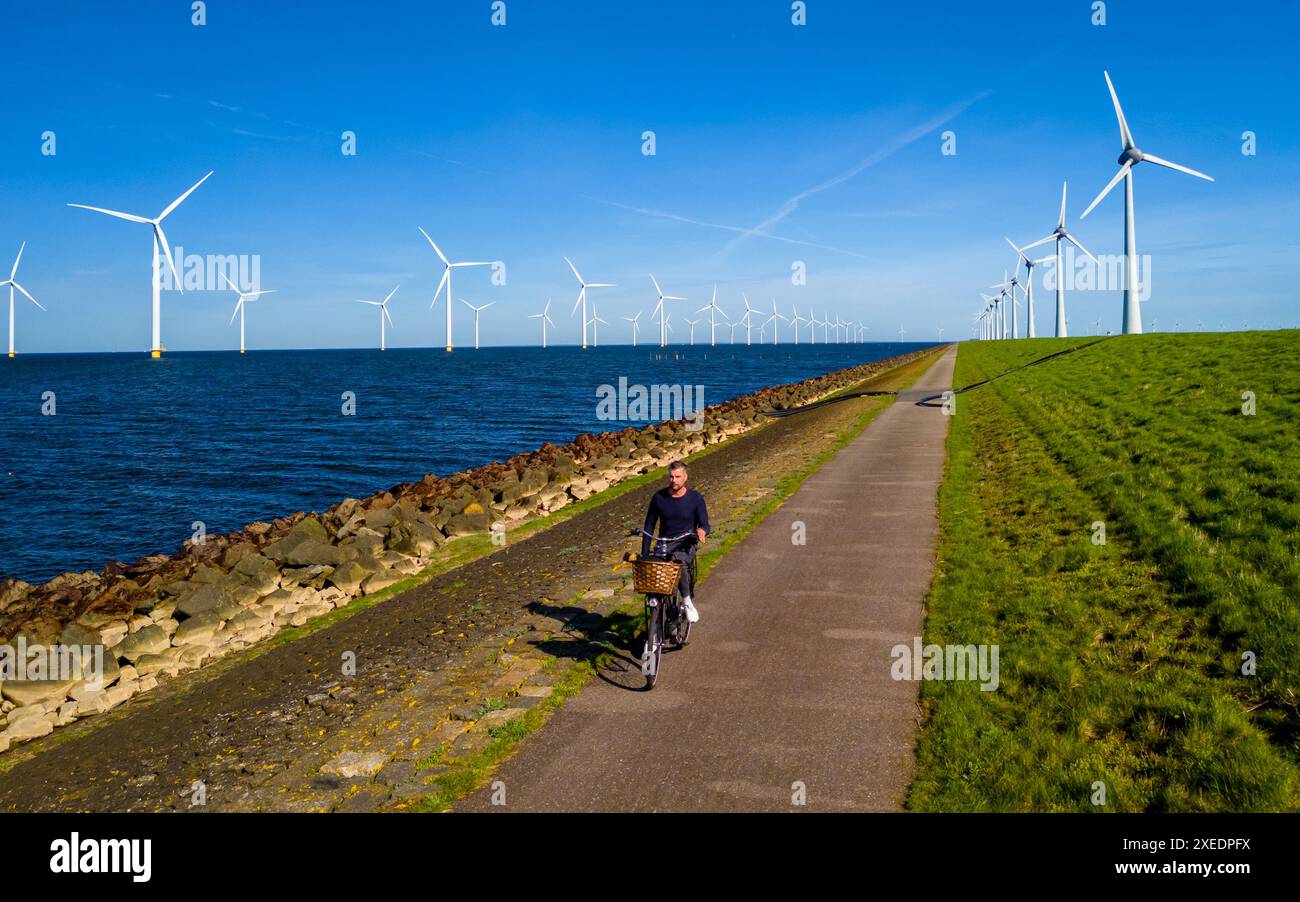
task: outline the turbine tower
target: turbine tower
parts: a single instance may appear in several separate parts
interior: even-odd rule
[[[177,290],[183,292],[183,287],[172,257],[171,251],[160,223],[172,212],[214,172],[211,171],[169,205],[154,219],[81,204],[68,204],[68,206],[85,209],[106,214],[117,218],[151,225],[153,234],[152,275],[152,318],[151,357],[159,358],[163,351],[160,334],[161,285],[162,274],[159,253],[160,245],[176,283]]]
[[[636,315],[631,317],[622,317],[632,324],[632,347],[636,348],[639,325],[639,318],[641,314],[640,310]]]
[[[1203,173],[1144,152],[1136,146],[1108,72],[1103,72],[1118,120],[1123,150],[1117,161],[1121,167],[1112,179],[1081,215],[1081,219],[1087,216],[1122,178],[1125,182],[1125,237],[1123,330],[1124,334],[1138,334],[1142,333],[1135,239],[1133,189],[1133,168],[1141,162],[1146,161],[1212,182],[1213,178]]]
[[[474,320],[475,350],[479,350],[479,329],[480,313],[492,305],[496,302],[490,302],[481,306],[476,306],[462,298],[461,302],[474,311]]]

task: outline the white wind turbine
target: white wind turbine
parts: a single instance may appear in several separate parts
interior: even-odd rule
[[[739,327],[740,323],[738,322],[728,322],[727,324],[730,329],[730,338],[729,343],[734,345],[735,334],[735,330]]]
[[[800,316],[797,311],[797,307],[792,304],[792,317],[790,321],[792,323],[794,336],[794,344],[799,345],[799,334],[800,324],[808,320],[804,317]]]
[[[903,337],[906,332],[900,324],[899,334],[900,338],[900,345],[903,341]]]
[[[710,346],[716,346],[716,315],[721,313],[725,322],[729,322],[724,311],[716,304],[717,288],[715,283],[713,290],[712,298],[709,305],[703,307],[696,311],[698,314],[709,310],[710,334]]]
[[[639,325],[639,318],[642,311],[638,311],[638,313],[631,317],[622,317],[632,324],[632,345],[635,349],[637,345],[637,340]]]
[[[1035,311],[1033,293],[1033,278],[1032,273],[1035,266],[1057,262],[1060,257],[1046,257],[1035,260],[1024,254],[1024,249],[1018,247],[1007,237],[1008,242],[1018,254],[1017,271],[1022,260],[1027,270],[1025,289],[1027,304],[1027,338],[1036,338]],[[1060,307],[1059,313],[1063,318],[1063,301],[1057,300]],[[1059,269],[1057,275],[1058,287],[1063,281]]]
[[[694,344],[694,327],[701,321],[697,319],[698,320],[685,320],[690,327],[690,345],[693,346]]]
[[[816,344],[816,328],[823,324],[815,317],[815,311],[810,307],[810,315],[807,321],[810,327],[810,343],[814,345]]]
[[[661,288],[654,276],[650,273],[650,277],[658,295],[658,303],[650,315],[654,316],[656,312],[659,313],[661,338],[660,347],[665,347],[667,343],[667,314],[665,302],[669,300],[687,300],[684,297],[668,296],[663,293]]]
[[[480,306],[476,306],[462,298],[461,302],[474,311],[474,328],[475,342],[474,344],[475,350],[479,350],[479,335],[480,313],[492,305],[496,302],[490,302]]]
[[[1056,288],[1056,322],[1055,337],[1068,337],[1068,329],[1066,321],[1064,294],[1064,269],[1062,259],[1062,241],[1069,241],[1099,266],[1099,261],[1070,234],[1065,229],[1067,182],[1063,181],[1061,205],[1056,231],[1017,250],[1021,252],[1028,250],[1051,241],[1055,242]]]
[[[749,346],[752,342],[752,318],[754,314],[760,312],[755,309],[750,307],[746,294],[742,290],[742,298],[744,302],[745,312],[742,318],[742,323],[745,327],[746,331],[746,345]]]
[[[9,335],[8,357],[12,359],[15,355],[14,326],[15,289],[26,297],[34,304],[44,312],[45,308],[22,286],[16,282],[16,275],[25,245],[25,240],[21,245],[13,265],[9,279],[0,283],[0,287],[9,286],[9,313],[8,317]]]
[[[778,344],[779,332],[779,324],[775,321],[779,320],[788,322],[790,319],[782,315],[777,312],[777,307],[774,299],[772,299],[772,313],[766,322],[772,322],[774,327],[774,336],[773,345]]]
[[[245,303],[266,294],[275,293],[276,290],[262,290],[250,292],[241,292],[238,287],[226,274],[222,272],[222,277],[238,297],[237,303],[233,311],[229,324],[233,324],[234,319],[237,314],[240,320],[240,354],[245,353]]]
[[[616,287],[614,283],[586,283],[570,259],[565,257],[565,261],[569,265],[580,285],[579,295],[571,312],[571,318],[581,305],[582,317],[582,337],[581,346],[584,350],[587,346],[587,327],[589,323],[586,306],[586,293],[589,288]]]
[[[1121,168],[1081,215],[1081,219],[1087,216],[1122,178],[1125,182],[1125,249],[1123,298],[1124,334],[1141,334],[1141,329],[1134,222],[1133,189],[1133,169],[1138,163],[1146,161],[1212,182],[1213,178],[1205,174],[1145,152],[1136,147],[1108,72],[1103,71],[1119,124],[1123,151],[1117,161]]]
[[[592,327],[593,347],[598,347],[598,324],[603,324],[608,325],[608,322],[598,316],[594,300],[592,306],[592,316],[589,322]]]
[[[549,319],[549,308],[551,301],[549,297],[542,313],[527,316],[527,318],[539,318],[542,322],[542,346],[545,350],[547,346],[547,325],[554,327],[555,324]]]
[[[386,350],[385,317],[390,325],[392,322],[391,315],[389,314],[387,305],[400,286],[396,286],[382,302],[366,300],[358,300],[359,303],[375,306],[379,308],[381,332],[380,349],[382,351]]]
[[[152,219],[131,214],[80,204],[67,204],[71,207],[86,209],[129,221],[151,224],[153,232],[152,278],[152,319],[151,358],[161,357],[162,349],[160,330],[161,288],[162,273],[159,256],[160,244],[175,281],[176,289],[183,292],[183,287],[172,257],[171,251],[160,223],[172,212],[214,172],[211,171],[165,208],[158,216]]]
[[[447,304],[446,327],[446,339],[445,350],[449,352],[453,350],[452,327],[452,307],[451,300],[453,296],[452,285],[452,269],[459,267],[486,266],[492,262],[450,262],[433,240],[421,227],[417,227],[446,267],[435,291],[431,305],[432,310],[444,285],[446,286]]]

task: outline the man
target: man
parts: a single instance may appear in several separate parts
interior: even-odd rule
[[[649,503],[643,529],[649,533],[654,533],[657,522],[659,536],[675,536],[694,531],[694,542],[688,537],[675,548],[668,548],[672,558],[684,563],[678,585],[689,622],[698,622],[699,614],[693,603],[693,585],[690,574],[690,563],[694,561],[699,544],[704,543],[710,530],[705,500],[701,494],[687,487],[688,473],[685,464],[678,459],[669,464],[668,486],[655,492]],[[649,556],[652,544],[648,537],[643,537],[642,556]]]

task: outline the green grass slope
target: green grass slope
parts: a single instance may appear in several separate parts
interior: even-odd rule
[[[942,532],[938,572],[929,598],[925,642],[1000,645],[1001,684],[995,692],[981,692],[976,682],[926,682],[921,689],[926,715],[909,806],[918,810],[1300,810],[1300,336],[1288,333],[1175,334],[1117,337],[1017,372],[959,396],[948,445],[948,472],[939,497]],[[962,344],[954,384],[972,384],[1067,347],[1081,347],[1096,339],[1043,339]],[[1256,414],[1243,415],[1243,392],[1254,392]],[[1105,545],[1093,542],[1096,521],[1105,523]],[[1243,673],[1244,656],[1254,659],[1254,674]]]

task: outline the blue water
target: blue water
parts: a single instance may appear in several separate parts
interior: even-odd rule
[[[177,550],[199,520],[214,534],[300,510],[322,510],[343,497],[360,497],[431,472],[443,475],[531,450],[547,441],[563,444],[580,434],[640,424],[600,421],[596,414],[596,387],[604,383],[704,385],[705,404],[923,347],[925,343],[700,347],[500,348],[447,352],[428,349],[171,353],[156,361],[143,354],[21,355],[0,361],[0,574],[37,582],[69,570],[100,569],[106,562]],[[341,415],[345,390],[356,395],[356,415]],[[54,392],[55,416],[41,415],[44,392]]]

